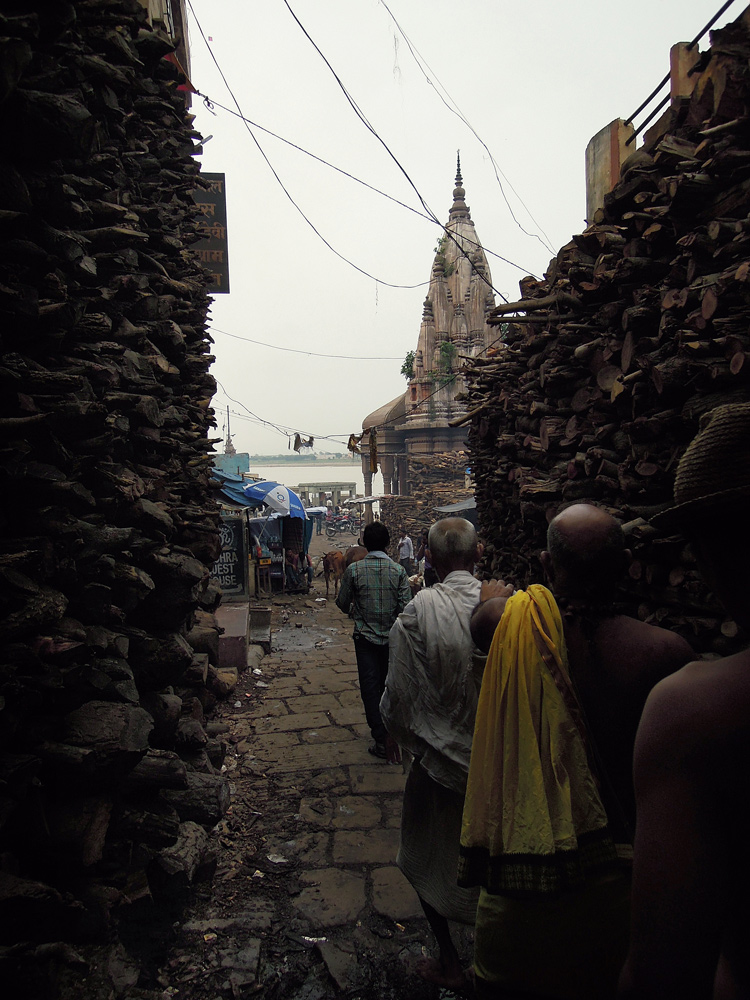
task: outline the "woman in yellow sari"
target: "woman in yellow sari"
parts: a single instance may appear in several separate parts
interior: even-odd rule
[[[619,865],[587,753],[587,738],[569,675],[561,616],[551,592],[534,584],[509,598],[491,645],[479,699],[462,827],[459,885],[481,887],[475,934],[475,972],[478,998],[543,997],[570,1000],[602,1000],[615,994],[617,979],[628,944],[628,880]]]

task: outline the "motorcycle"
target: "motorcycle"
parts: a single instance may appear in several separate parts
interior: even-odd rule
[[[330,538],[334,537],[338,534],[342,534],[349,532],[356,535],[359,531],[359,527],[356,517],[346,514],[334,515],[326,520],[326,536]]]

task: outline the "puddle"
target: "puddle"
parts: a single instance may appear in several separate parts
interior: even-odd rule
[[[278,631],[273,634],[272,651],[276,653],[304,651],[311,651],[325,648],[331,644],[333,637],[340,634],[340,630],[336,629],[309,626],[305,623],[301,628],[297,628],[295,623],[291,621],[282,626]]]

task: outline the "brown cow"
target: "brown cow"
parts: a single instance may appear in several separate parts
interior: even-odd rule
[[[340,581],[346,568],[346,564],[344,554],[338,550],[334,550],[324,554],[323,559],[323,569],[326,586],[326,598],[329,594],[329,582],[332,577],[334,583],[334,598],[337,594]]]
[[[356,545],[348,548],[345,553],[345,564],[347,568],[351,563],[362,560],[368,553],[368,551],[364,546]]]

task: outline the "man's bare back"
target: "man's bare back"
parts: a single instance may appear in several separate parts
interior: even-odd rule
[[[573,613],[565,616],[565,633],[572,677],[585,713],[587,725],[606,773],[601,775],[603,798],[615,840],[631,841],[635,822],[635,802],[632,778],[633,745],[644,704],[654,685],[686,664],[694,654],[688,643],[677,634],[623,615],[604,617],[587,624],[585,616]]]
[[[696,999],[737,1000],[750,997],[750,864],[746,815],[750,789],[750,649],[719,660],[691,663],[657,685],[648,699],[636,740],[634,777],[638,810],[632,892],[633,919],[630,950],[620,984],[620,996],[642,1000]],[[719,406],[702,417],[701,428],[680,461],[675,478],[674,507],[653,520],[658,526],[689,539],[703,577],[735,623],[750,634],[750,592],[747,585],[750,560],[750,403]]]
[[[551,587],[562,609],[571,676],[579,697],[599,762],[603,800],[616,841],[632,841],[635,813],[632,773],[633,746],[640,717],[649,692],[656,683],[690,661],[695,654],[685,639],[669,631],[611,611],[614,591],[630,560],[618,521],[594,505],[578,504],[566,508],[551,521],[548,533],[549,549],[540,556]],[[482,599],[487,602],[476,611],[471,624],[476,645],[487,650],[512,589],[495,580],[483,586]]]
[[[750,787],[750,650],[718,661],[693,662],[660,683],[649,697],[636,743],[635,776],[638,805],[633,891],[638,900],[632,931],[631,956],[622,980],[623,997],[734,1000],[750,997],[750,875],[746,813]]]

